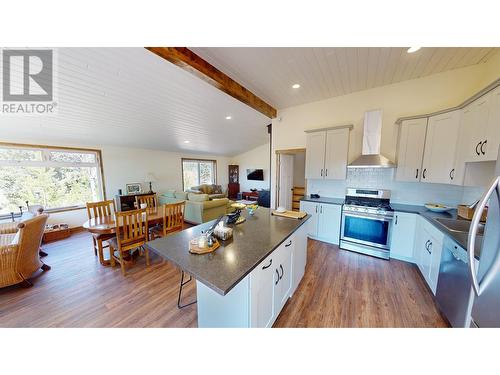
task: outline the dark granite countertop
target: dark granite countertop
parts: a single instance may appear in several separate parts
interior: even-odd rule
[[[457,210],[454,209],[447,212],[441,213],[432,212],[423,206],[391,203],[391,207],[397,212],[402,212],[419,214],[426,219],[438,229],[464,249],[467,250],[468,233],[449,230],[446,226],[439,222],[436,218],[444,218],[456,220],[465,220],[458,217],[457,214]],[[476,238],[475,257],[479,259],[483,238],[484,237],[478,235]]]
[[[333,204],[340,205],[344,204],[345,199],[343,198],[319,197],[321,198],[311,198],[310,196],[306,196],[301,199],[303,201],[322,203],[329,204]]]
[[[221,245],[217,250],[211,253],[200,255],[190,254],[188,250],[188,244],[190,240],[199,236],[203,230],[207,230],[213,225],[213,221],[202,224],[163,238],[159,238],[146,244],[147,247],[164,258],[172,262],[201,282],[221,295],[225,295],[286,239],[310,218],[310,215],[300,220],[275,216],[271,215],[271,209],[260,207],[253,216],[249,216],[245,211],[244,215],[247,219],[244,223],[233,226],[233,238],[227,241],[220,241]]]

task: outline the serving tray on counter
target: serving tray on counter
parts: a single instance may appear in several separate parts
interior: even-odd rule
[[[288,218],[301,219],[308,215],[307,214],[306,212],[296,211],[290,211],[278,212],[274,210],[273,212],[272,210],[272,215],[277,216],[286,217]]]

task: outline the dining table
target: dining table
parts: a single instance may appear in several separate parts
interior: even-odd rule
[[[117,230],[117,224],[115,219],[115,215],[110,215],[108,216],[95,217],[88,220],[83,224],[83,228],[89,232],[96,235],[109,235],[116,234]],[[163,210],[159,207],[147,208],[146,212],[149,227],[162,223],[163,219]],[[98,248],[98,255],[100,263],[104,266],[110,266],[110,259],[104,259],[103,243],[106,237],[102,236],[96,236],[96,240]]]

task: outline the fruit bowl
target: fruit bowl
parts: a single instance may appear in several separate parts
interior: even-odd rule
[[[432,203],[428,203],[424,205],[430,211],[439,213],[446,212],[454,208],[442,204]]]

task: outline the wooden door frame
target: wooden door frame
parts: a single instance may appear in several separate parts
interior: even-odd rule
[[[305,153],[306,152],[306,148],[294,148],[290,149],[285,149],[275,150],[276,158],[276,163],[275,180],[276,178],[275,190],[276,192],[274,202],[274,209],[278,208],[278,204],[280,195],[280,154],[287,154],[294,155],[300,153]],[[307,185],[306,183],[304,187],[305,189],[305,194],[307,194]]]

